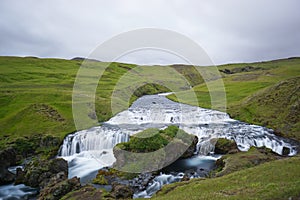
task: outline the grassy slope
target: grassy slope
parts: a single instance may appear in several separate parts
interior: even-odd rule
[[[299,90],[300,68],[300,58],[296,58],[292,59],[286,59],[274,61],[245,64],[234,64],[218,66],[219,70],[241,68],[249,65],[261,68],[254,71],[229,74],[221,73],[225,87],[227,100],[227,112],[236,119],[250,123],[264,125],[277,130],[286,136],[300,141],[300,129],[299,118],[296,117],[300,109],[299,106]],[[203,84],[193,87],[199,102],[194,101],[188,97],[182,102],[207,108],[210,108],[210,94],[204,82]],[[275,87],[282,81],[286,81],[288,82],[285,87]],[[284,96],[290,94],[291,98],[278,98],[278,96],[284,97]],[[180,95],[184,95],[190,91],[185,92],[181,92]],[[176,95],[172,95],[168,97],[174,99]],[[294,116],[287,119],[286,116]]]
[[[175,184],[171,184],[164,187],[153,199],[287,199],[290,197],[299,197],[300,193],[300,157],[294,157],[265,163],[261,165],[247,169],[232,173],[228,175],[216,178],[203,180],[204,179],[195,179],[188,182],[183,182]]]
[[[16,58],[18,57],[0,57],[0,101],[1,107],[0,112],[1,142],[6,141],[2,138],[9,140],[21,136],[26,136],[38,133],[49,134],[53,134],[57,136],[63,137],[65,133],[73,131],[74,127],[72,120],[72,115],[70,111],[71,99],[71,95],[74,79],[80,63],[76,61],[68,61],[56,59]]]
[[[82,61],[75,61],[56,59],[43,59],[31,58],[9,57],[0,57],[0,123],[1,133],[0,137],[1,145],[14,141],[17,137],[27,137],[36,134],[48,134],[60,137],[61,139],[67,134],[75,130],[72,113],[72,94],[74,81],[78,70]],[[115,72],[104,72],[117,75],[104,79],[99,85],[104,87],[97,87],[97,94],[101,92],[102,96],[97,95],[96,107],[107,108],[108,100],[111,93],[109,86],[112,83],[116,82],[117,78],[128,70],[123,70],[123,65],[112,63],[111,67]],[[106,109],[97,109],[101,121],[107,119],[112,115]],[[95,63],[98,65],[103,65],[106,63]]]
[[[46,134],[57,136],[62,139],[65,135],[76,130],[75,127],[72,114],[72,97],[73,87],[77,72],[82,63],[80,60],[44,59],[29,57],[24,58],[18,57],[0,57],[0,127],[1,131],[0,138],[0,148],[9,143],[13,142],[19,137],[27,137],[37,134]],[[136,65],[117,63],[110,63],[109,67],[103,73],[97,87],[95,101],[96,113],[99,121],[105,121],[112,117],[113,113],[111,108],[114,107],[114,113],[119,112],[129,106],[131,102],[141,95],[156,93],[169,90],[159,85],[151,84],[151,76],[169,83],[170,89],[177,91],[188,88],[182,88],[181,82],[167,77],[176,70],[183,73],[191,83],[189,84],[194,85],[199,82],[199,75],[196,80],[192,80],[195,69],[190,66],[184,70],[179,66],[167,70],[163,67],[156,66],[150,67],[133,69]],[[92,62],[90,69],[85,76],[86,80],[85,84],[88,85],[93,78],[97,78],[98,69],[104,69],[109,63],[97,62]],[[111,105],[111,97],[114,91],[119,91],[119,97],[114,98],[115,105]],[[137,78],[144,77],[143,70],[146,70],[150,76],[141,81]],[[139,84],[139,87],[130,92],[131,86]],[[97,124],[86,124],[87,128]],[[142,86],[147,83],[151,85]],[[90,113],[93,118],[94,113]],[[114,85],[118,85],[117,89]],[[125,101],[127,97],[129,101]]]
[[[0,57],[0,126],[1,130],[0,139],[0,146],[13,141],[20,136],[29,136],[37,133],[54,135],[63,138],[66,134],[75,130],[72,114],[72,91],[75,78],[81,62],[56,59],[44,59],[9,57]],[[289,88],[293,87],[293,91],[298,91],[298,82],[300,74],[300,59],[288,59],[276,61],[250,64],[263,68],[264,70],[231,74],[223,74],[228,103],[228,112],[234,117],[251,123],[266,124],[272,128],[287,123],[283,120],[287,115],[297,116],[292,113],[278,112],[271,119],[276,119],[275,124],[270,120],[266,122],[262,121],[275,113],[265,111],[275,110],[281,107],[285,108],[285,104],[290,102],[285,98],[279,101],[266,102],[261,100],[267,98],[276,99],[276,84],[289,79],[287,86],[280,90],[289,94]],[[181,183],[177,185],[188,185],[180,187],[160,198],[169,199],[185,199],[190,196],[195,199],[212,197],[216,199],[223,198],[245,198],[250,196],[258,198],[269,199],[287,197],[291,195],[299,195],[299,157],[265,163],[259,166],[214,179],[203,180],[194,180],[190,182]],[[133,66],[113,63],[111,68],[106,71],[97,89],[96,104],[98,119],[103,121],[111,117],[110,104],[110,96],[114,87],[114,83]],[[210,98],[207,89],[204,84],[196,85],[203,81],[193,81],[196,76],[191,75],[194,70],[190,68],[190,73],[183,73],[190,82],[197,94],[199,102],[194,102],[187,98],[186,103],[208,107]],[[288,135],[299,140],[299,122],[296,126],[292,128]],[[234,64],[230,65],[219,66],[219,69],[230,69],[243,67],[249,64]],[[299,111],[297,94],[288,110],[293,111]],[[175,185],[170,185],[162,190],[166,191]],[[182,67],[177,66],[176,70],[182,71]],[[165,76],[164,72],[160,73],[159,78]],[[146,92],[156,92],[161,89],[152,90]],[[288,119],[297,121],[297,118]]]

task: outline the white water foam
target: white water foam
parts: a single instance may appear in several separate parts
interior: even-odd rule
[[[246,151],[252,146],[260,147],[264,146],[271,149],[278,154],[282,154],[283,148],[288,148],[290,156],[297,154],[296,147],[290,144],[288,140],[274,135],[272,130],[260,126],[247,124],[230,118],[228,114],[218,111],[206,109],[174,102],[166,98],[165,95],[148,95],[140,98],[128,109],[119,113],[101,126],[77,132],[66,137],[60,151],[60,155],[68,161],[70,165],[69,172],[69,177],[76,176],[83,177],[91,172],[106,166],[111,166],[115,159],[112,152],[112,148],[117,144],[121,142],[125,142],[129,140],[129,136],[148,128],[162,128],[172,125],[176,125],[188,133],[197,136],[199,140],[197,146],[198,150],[198,154],[206,155],[214,150],[214,145],[211,141],[212,138],[227,138],[235,141],[241,151]]]

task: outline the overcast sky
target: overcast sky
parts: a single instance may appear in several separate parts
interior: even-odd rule
[[[109,0],[86,1],[82,0],[0,0],[0,55],[28,56],[70,58],[78,56],[83,57],[88,57],[91,51],[103,42],[120,33],[134,29],[152,27],[172,30],[187,36],[199,44],[216,64],[234,62],[241,62],[258,61],[295,56],[300,56],[300,0],[294,0]],[[139,64],[157,63],[162,64],[178,62],[176,58],[157,52],[151,57],[140,54],[132,55],[123,59],[127,62],[135,62]]]

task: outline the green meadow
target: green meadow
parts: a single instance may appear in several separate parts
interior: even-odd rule
[[[30,57],[0,57],[0,149],[16,144],[21,152],[33,148],[38,148],[39,136],[56,137],[60,143],[66,135],[81,128],[89,128],[107,120],[117,113],[127,108],[134,100],[143,95],[172,91],[176,93],[168,96],[172,100],[211,109],[211,93],[220,91],[220,80],[224,85],[226,96],[226,108],[222,107],[222,102],[215,99],[214,108],[228,112],[233,118],[247,122],[266,126],[275,130],[276,134],[291,138],[300,141],[300,105],[299,101],[300,93],[300,58],[294,58],[263,62],[232,64],[216,66],[220,77],[210,79],[208,84],[198,71],[209,69],[207,68],[177,65],[169,66],[139,66],[121,63],[108,63],[92,61],[83,62],[81,60],[45,59]],[[269,159],[260,153],[258,157],[269,161],[255,167],[247,161],[238,162],[245,157],[256,158],[258,154],[252,151],[245,154],[238,154],[228,160],[238,168],[221,177],[204,179],[196,179],[166,186],[153,199],[286,199],[290,197],[298,197],[300,193],[299,170],[299,156],[277,160]],[[72,97],[76,100],[73,106],[78,106],[76,116],[83,116],[75,124],[72,109]],[[80,68],[79,79],[75,79]],[[73,92],[74,82],[76,90]]]

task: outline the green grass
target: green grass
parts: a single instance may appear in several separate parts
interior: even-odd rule
[[[10,57],[0,57],[0,126],[1,130],[0,141],[0,147],[18,138],[38,134],[54,135],[62,139],[67,134],[76,130],[72,112],[72,96],[74,82],[78,71],[82,63],[77,60],[49,59]],[[86,62],[81,73],[81,92],[94,92],[95,96],[80,99],[76,105],[79,109],[78,115],[87,116],[77,122],[80,129],[87,128],[107,120],[117,113],[127,108],[136,99],[141,95],[169,91],[176,91],[175,95],[170,95],[171,99],[207,108],[211,108],[211,98],[207,87],[197,69],[205,72],[206,68],[178,65],[169,67],[163,66],[140,67],[130,64],[94,62]],[[246,122],[264,125],[273,128],[289,137],[299,140],[299,119],[289,115],[297,116],[291,111],[299,111],[297,92],[292,99],[292,103],[283,98],[279,101],[263,103],[261,99],[267,99],[268,95],[274,96],[275,92],[271,89],[281,81],[300,76],[300,58],[294,58],[267,62],[234,64],[218,66],[219,70],[229,69],[234,70],[250,65],[259,69],[253,71],[230,74],[221,73],[225,88],[227,100],[227,112],[235,118]],[[220,90],[218,80],[213,80],[209,82],[211,90]],[[296,92],[298,81],[290,83]],[[92,84],[97,85],[96,92],[89,89]],[[283,88],[281,93],[290,93],[290,88]],[[215,99],[214,105],[221,105],[222,100]],[[289,109],[283,110],[285,104],[289,104]],[[103,73],[99,82],[101,69]],[[187,90],[190,86],[194,86],[191,90]],[[88,103],[95,101],[95,105]],[[224,110],[221,106],[218,110]],[[97,113],[94,113],[94,106]],[[196,96],[191,95],[195,92]]]
[[[187,133],[175,126],[170,126],[163,130],[151,128],[138,133],[131,137],[128,142],[122,143],[117,144],[114,148],[114,155],[116,158],[116,163],[115,161],[114,166],[117,170],[134,173],[135,172],[142,172],[155,171],[160,169],[168,165],[178,159],[190,146],[194,140],[195,136],[187,134]]]
[[[20,137],[29,137],[36,134],[52,135],[58,137],[62,140],[67,134],[73,132],[77,129],[88,128],[92,126],[98,125],[98,121],[102,122],[107,120],[117,113],[128,108],[132,102],[140,96],[146,94],[151,94],[169,91],[181,91],[188,88],[188,84],[195,84],[200,81],[191,79],[195,70],[193,67],[181,68],[159,66],[145,67],[136,67],[136,65],[120,63],[85,62],[81,68],[82,61],[74,60],[52,59],[42,59],[30,57],[0,57],[0,127],[1,131],[0,138],[0,149],[14,141]],[[76,121],[76,127],[75,127],[72,109],[72,102],[73,88],[76,76],[79,69],[80,70],[79,89],[80,95],[91,94],[90,96],[76,99],[79,100],[74,104],[78,109],[76,115],[85,116]],[[177,71],[180,71],[185,76],[180,75]],[[191,82],[185,82],[185,78]],[[92,90],[95,85],[95,91]],[[94,106],[92,102],[96,102]]]
[[[283,135],[300,141],[300,135],[299,112],[300,108],[299,101],[300,58],[285,59],[274,61],[255,63],[234,64],[218,66],[219,70],[229,69],[231,70],[245,67],[250,65],[259,68],[253,71],[230,74],[221,73],[226,93],[226,97],[227,109],[222,109],[222,101],[218,102],[214,102],[215,108],[219,110],[228,112],[233,118],[250,123],[262,125],[275,129],[279,133]],[[209,92],[206,83],[198,84],[190,90],[176,93],[167,97],[176,101],[176,96],[180,95],[184,97],[181,102],[206,108],[212,108],[210,93],[220,90],[216,81],[211,81],[212,88]],[[287,87],[278,87],[276,86],[283,81],[287,81]],[[191,98],[190,92],[196,94],[197,98]],[[289,93],[290,98],[283,98]]]
[[[82,63],[77,60],[47,59],[12,57],[0,57],[0,149],[8,145],[15,145],[19,147],[19,151],[28,154],[41,151],[51,156],[58,150],[50,143],[47,147],[36,144],[50,135],[58,137],[61,143],[64,136],[76,130],[72,110],[72,101],[73,87],[78,70]],[[175,95],[168,96],[174,100],[207,108],[211,108],[211,97],[203,78],[198,74],[197,67],[177,65],[169,67],[164,66],[138,67],[130,64],[116,63],[110,63],[107,69],[108,63],[98,62],[87,62],[81,72],[80,93],[94,92],[95,96],[80,98],[76,105],[79,106],[79,114],[86,116],[80,123],[80,128],[86,128],[98,124],[98,121],[106,121],[115,114],[127,108],[138,97],[145,94],[151,94],[166,91],[176,91]],[[227,99],[227,112],[235,118],[246,122],[264,125],[274,129],[284,135],[300,141],[299,99],[300,59],[296,58],[265,62],[233,64],[218,66],[219,70],[229,69],[238,73],[230,74],[221,73],[225,88]],[[286,199],[291,196],[299,196],[300,191],[299,172],[300,157],[273,161],[254,167],[253,161],[249,161],[249,157],[259,161],[269,160],[270,157],[250,151],[235,157],[227,157],[229,171],[219,173],[230,174],[217,178],[204,180],[198,179],[166,186],[155,199]],[[211,91],[221,91],[218,80],[212,78],[209,83]],[[257,70],[242,73],[239,69],[249,65],[254,66]],[[216,109],[222,103],[222,99],[215,99]],[[172,132],[164,134],[164,138],[173,137]],[[93,112],[92,100],[95,100],[96,113]],[[97,87],[95,91],[91,91],[90,87],[96,83]],[[165,151],[157,156],[165,157]],[[101,69],[103,73],[98,83]],[[128,166],[131,170],[138,166]],[[54,137],[55,144],[60,143]],[[191,95],[195,91],[196,97]],[[225,110],[220,106],[218,110]],[[192,85],[193,89],[188,90]]]
[[[156,195],[152,199],[156,200],[171,199],[223,199],[287,199],[290,197],[299,197],[300,193],[300,157],[289,158],[268,162],[255,167],[250,168],[229,174],[221,177],[208,179],[194,179],[190,181],[177,183],[164,186],[162,190]]]

